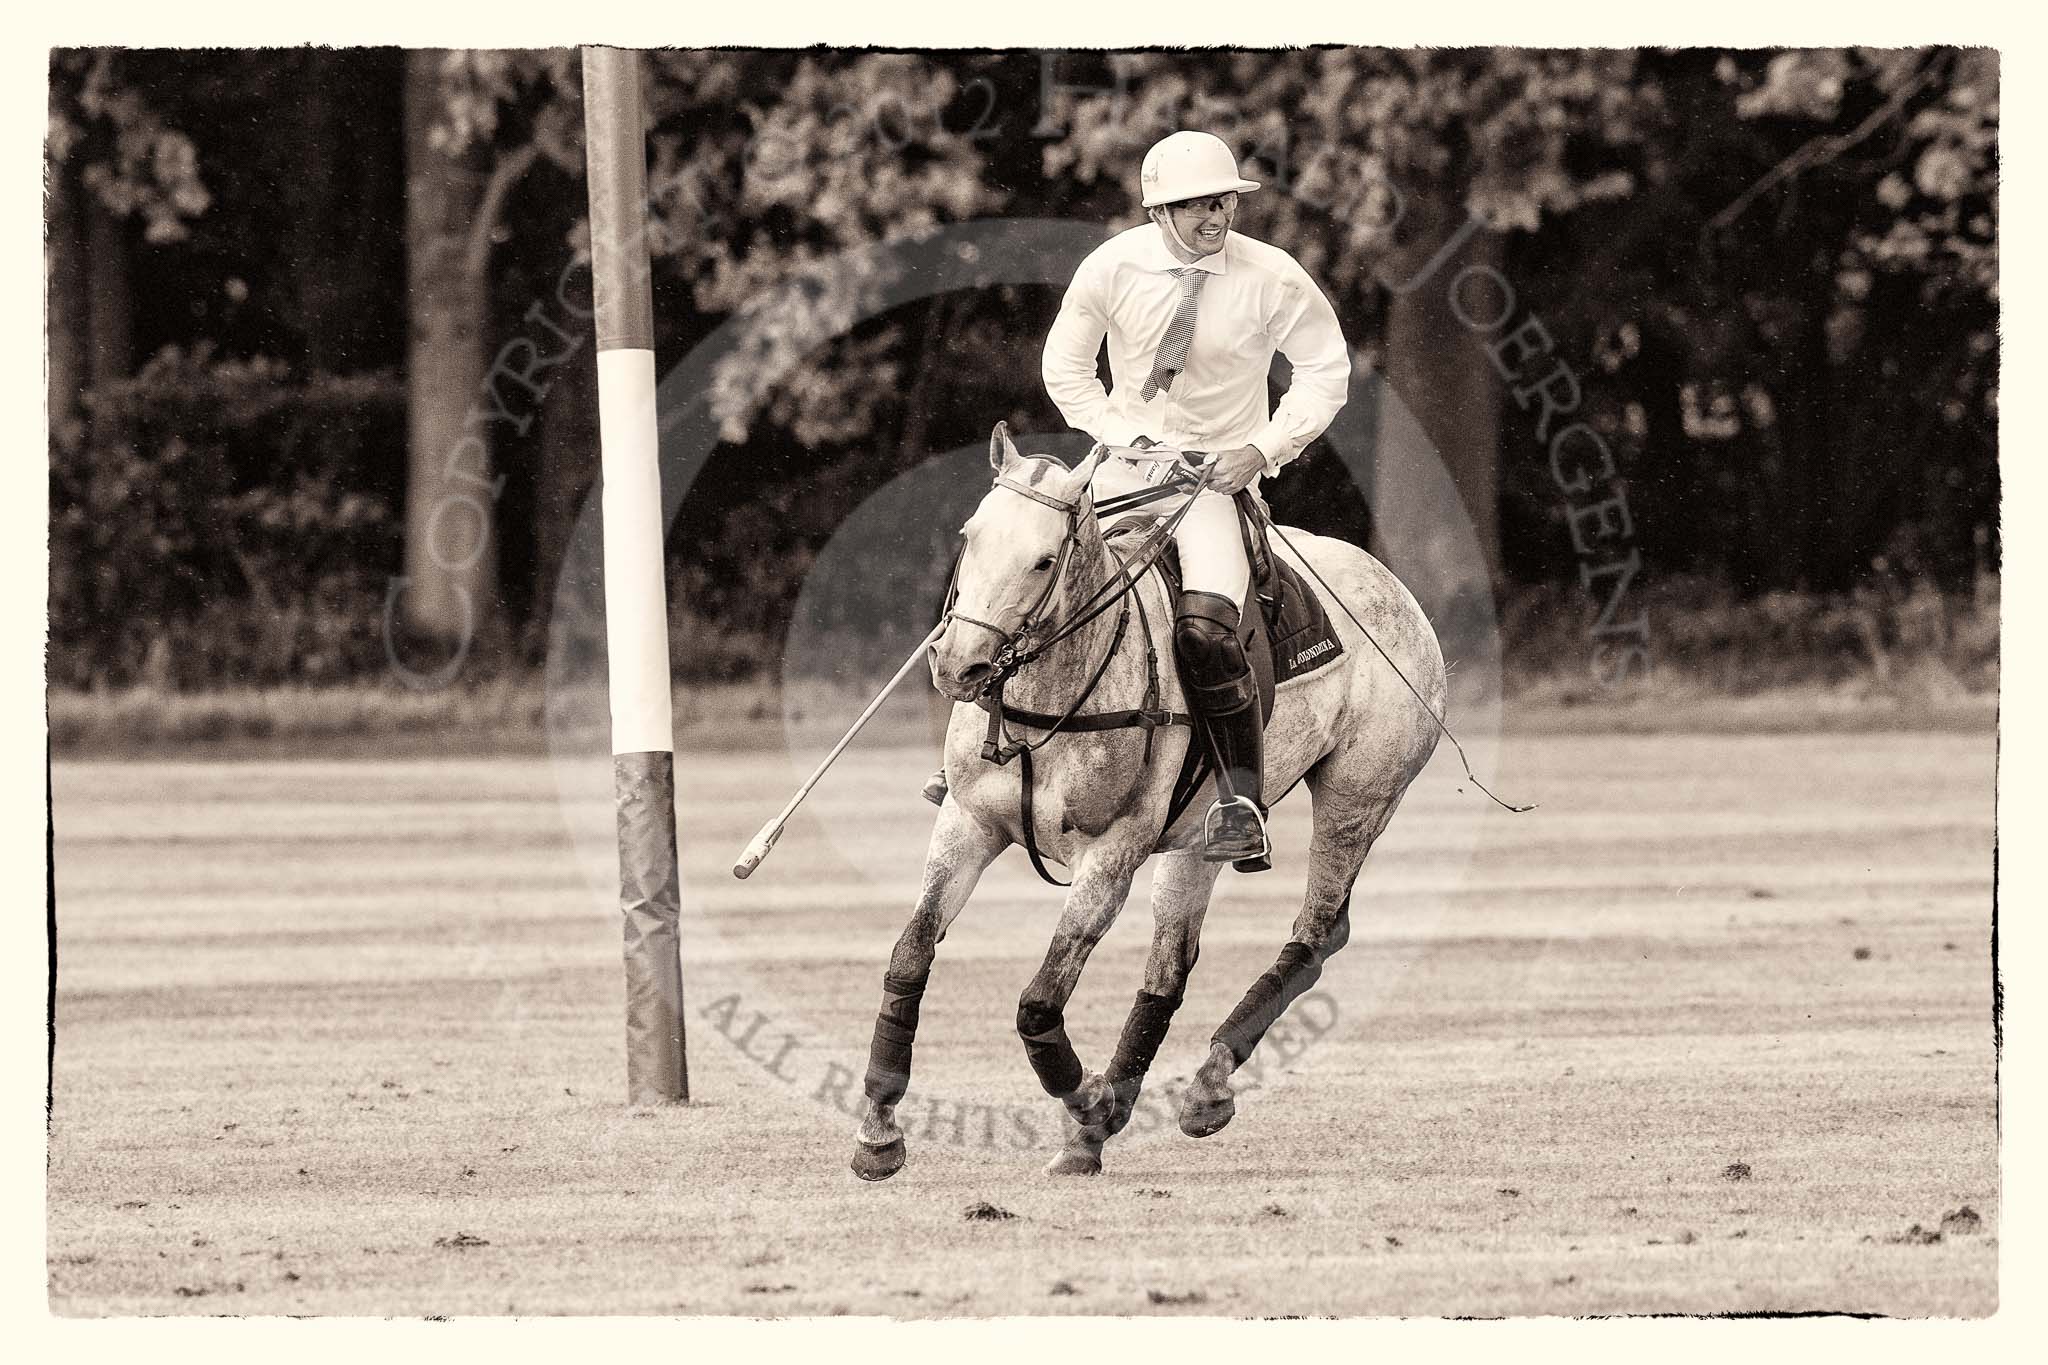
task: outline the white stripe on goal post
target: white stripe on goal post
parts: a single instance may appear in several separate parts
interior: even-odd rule
[[[612,745],[614,753],[674,752],[655,393],[655,357],[651,349],[621,348],[597,353],[602,474],[602,529]]]
[[[679,899],[672,716],[649,257],[646,234],[645,150],[637,51],[586,47],[582,53],[599,398],[605,603],[625,977],[628,1104],[638,1107],[688,1101],[678,925]]]

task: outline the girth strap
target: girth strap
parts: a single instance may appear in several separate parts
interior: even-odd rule
[[[1155,729],[1160,727],[1193,724],[1192,714],[1160,708],[1133,708],[1115,711],[1058,717],[1014,707],[990,697],[982,697],[975,703],[996,718],[999,711],[1002,720],[1035,729],[1057,730],[1065,733],[1096,732],[1127,728]],[[1002,745],[993,753],[985,752],[984,757],[1000,766],[1021,752],[1041,745]]]

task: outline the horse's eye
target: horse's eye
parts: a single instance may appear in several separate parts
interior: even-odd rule
[[[1055,562],[1053,557],[1049,555],[1040,559],[1034,567],[1034,572],[1042,572],[1050,570]]]

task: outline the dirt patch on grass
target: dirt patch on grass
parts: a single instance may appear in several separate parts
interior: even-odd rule
[[[1172,1292],[1153,1288],[1146,1291],[1147,1301],[1155,1306],[1184,1306],[1205,1303],[1207,1299],[1206,1292],[1199,1290],[1192,1290],[1181,1292]]]
[[[962,1216],[967,1222],[1000,1222],[1017,1220],[1018,1215],[986,1201],[979,1201],[966,1207]]]
[[[1915,1223],[1903,1232],[1889,1236],[1885,1240],[1888,1244],[1921,1245],[1932,1245],[1941,1243],[1944,1239],[1942,1231],[1927,1229]]]
[[[1945,1235],[1973,1235],[1981,1232],[1983,1220],[1980,1215],[1967,1204],[1958,1209],[1944,1214],[1940,1221],[1940,1232]]]

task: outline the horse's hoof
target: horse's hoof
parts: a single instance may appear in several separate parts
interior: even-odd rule
[[[897,1173],[904,1164],[906,1156],[905,1142],[900,1137],[877,1146],[858,1141],[851,1167],[854,1174],[863,1180],[871,1182],[885,1180]]]
[[[1235,1097],[1228,1079],[1237,1066],[1235,1058],[1227,1045],[1219,1040],[1212,1040],[1209,1054],[1193,1076],[1179,1108],[1179,1125],[1186,1135],[1197,1138],[1210,1136],[1227,1126],[1235,1115]]]
[[[1070,1149],[1061,1152],[1050,1161],[1045,1168],[1045,1174],[1053,1176],[1099,1176],[1102,1170],[1100,1155]]]
[[[1235,1098],[1226,1088],[1220,1098],[1206,1098],[1191,1089],[1184,1095],[1179,1114],[1179,1125],[1184,1134],[1193,1138],[1204,1138],[1220,1131],[1230,1123],[1235,1113]]]
[[[1105,1125],[1105,1138],[1117,1136],[1127,1127],[1134,1112],[1134,1104],[1119,1097]]]
[[[1071,1099],[1080,1103],[1078,1109],[1071,1101],[1068,1106],[1071,1118],[1080,1128],[1106,1128],[1113,1116],[1117,1105],[1117,1098],[1114,1090],[1100,1074],[1087,1073]]]

